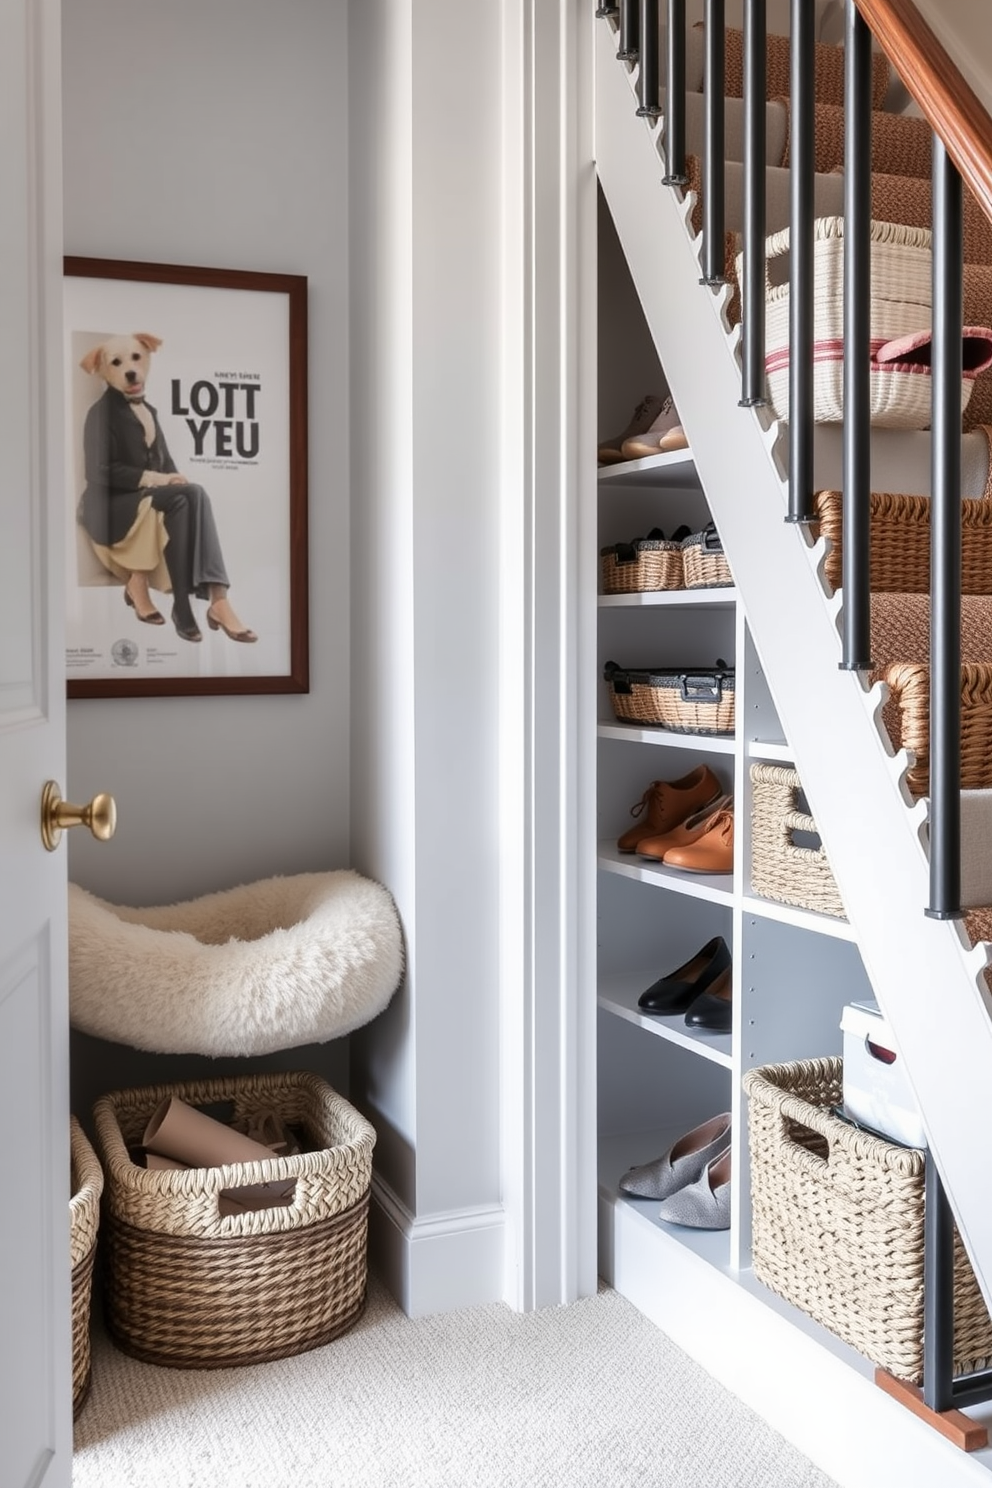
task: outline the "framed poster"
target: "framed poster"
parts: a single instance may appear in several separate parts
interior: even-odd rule
[[[66,665],[69,698],[308,691],[307,506],[307,280],[297,276],[70,257],[64,263],[67,530]]]

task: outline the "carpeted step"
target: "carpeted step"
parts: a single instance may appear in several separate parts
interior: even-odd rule
[[[929,123],[922,118],[875,109],[872,116],[872,169],[892,176],[930,178],[933,134]],[[815,104],[814,167],[817,172],[832,172],[844,167],[844,107],[838,104],[819,102]],[[786,112],[786,147],[782,159],[770,163],[790,166],[789,143],[791,136],[790,99],[777,100]]]

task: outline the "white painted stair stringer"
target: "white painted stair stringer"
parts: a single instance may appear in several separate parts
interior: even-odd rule
[[[992,1146],[988,1139],[987,1093],[992,1083],[992,1005],[981,973],[988,951],[970,947],[958,923],[927,920],[928,868],[921,836],[921,808],[912,809],[900,778],[906,757],[892,758],[875,721],[881,690],[868,694],[859,675],[841,670],[836,604],[827,603],[817,564],[801,528],[785,523],[786,490],[776,459],[780,429],[763,427],[759,411],[741,408],[736,335],[728,332],[718,296],[699,286],[698,246],[687,230],[689,203],[663,184],[657,130],[635,116],[630,73],[615,60],[615,36],[608,24],[597,24],[596,156],[598,174],[650,329],[689,440],[704,491],[724,543],[759,656],[858,941],[866,970],[897,1040],[921,1109],[927,1136],[987,1303],[992,1303]],[[796,965],[796,997],[804,996],[803,967]]]

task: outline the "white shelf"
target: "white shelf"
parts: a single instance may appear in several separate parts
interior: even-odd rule
[[[601,487],[634,487],[646,490],[671,489],[700,489],[699,480],[691,453],[687,449],[617,464],[598,467],[598,479]]]
[[[735,742],[732,736],[677,733],[673,731],[633,724],[600,722],[597,731],[599,737],[637,743],[645,743],[662,746],[689,749],[698,752],[734,755]]]
[[[684,1015],[662,1016],[642,1012],[637,1006],[639,996],[660,974],[649,970],[645,972],[613,973],[599,976],[597,1002],[602,1009],[643,1029],[653,1036],[659,1037],[729,1069],[732,1065],[732,1037],[730,1033],[725,1034],[693,1029],[684,1023]]]
[[[682,608],[733,608],[737,601],[737,591],[734,586],[701,589],[685,589],[617,594],[599,594],[598,603],[601,608],[671,607]]]
[[[794,763],[794,753],[786,740],[746,740],[746,751],[747,757],[764,761],[790,764]]]
[[[745,914],[751,914],[839,939],[855,942],[857,938],[854,930],[848,920],[779,903],[751,894],[744,894],[742,901],[742,907]]]
[[[599,1192],[601,1205],[608,1209],[623,1208],[632,1220],[678,1244],[694,1255],[725,1272],[729,1270],[730,1262],[729,1230],[706,1230],[666,1223],[657,1217],[658,1201],[633,1199],[619,1193],[617,1186],[620,1177],[631,1166],[650,1161],[665,1152],[683,1132],[681,1128],[667,1128],[654,1132],[641,1132],[616,1136],[601,1137],[599,1144]]]
[[[732,874],[710,874],[692,873],[667,867],[662,863],[653,868],[647,860],[628,854],[620,854],[612,841],[601,841],[598,846],[598,864],[601,869],[692,897],[727,906],[733,906]]]

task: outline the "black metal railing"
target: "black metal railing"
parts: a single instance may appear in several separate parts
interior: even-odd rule
[[[932,305],[930,768],[930,900],[925,913],[934,918],[956,918],[961,912],[961,529],[961,329],[963,317],[962,181],[935,135],[933,172]],[[872,34],[855,0],[846,0],[844,212],[842,668],[865,674],[871,670],[871,236]],[[804,524],[814,516],[814,376],[815,40],[813,7],[805,0],[791,0],[790,82],[789,477],[787,521]],[[766,0],[744,0],[744,183],[741,294],[741,406],[766,402]],[[725,0],[705,0],[704,127],[702,170],[702,284],[716,287],[725,281]],[[619,17],[619,59],[640,62],[638,113],[653,117],[659,112],[659,0],[601,0],[596,15]],[[665,184],[686,184],[686,0],[667,0],[664,127]]]

